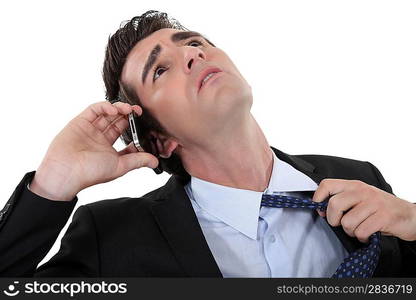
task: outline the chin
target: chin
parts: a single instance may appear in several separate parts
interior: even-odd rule
[[[235,109],[240,109],[244,107],[247,107],[251,108],[253,101],[252,91],[250,85],[233,85],[231,86],[227,85],[218,90],[216,100],[216,104],[221,106],[223,105],[230,106]]]
[[[240,88],[230,87],[226,87],[222,88],[216,96],[215,103],[215,116],[211,116],[217,120],[219,126],[225,122],[232,122],[236,121],[238,124],[240,120],[247,118],[246,117],[250,112],[253,100],[251,88],[241,87]]]

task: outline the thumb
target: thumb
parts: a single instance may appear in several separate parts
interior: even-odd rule
[[[325,217],[326,215],[326,211],[322,211],[318,209],[316,209],[316,210],[321,217]]]
[[[149,153],[143,152],[137,152],[135,153],[131,153],[120,156],[119,159],[118,168],[117,168],[119,176],[121,176],[134,169],[138,169],[142,167],[156,168],[159,162],[157,158],[153,155]]]

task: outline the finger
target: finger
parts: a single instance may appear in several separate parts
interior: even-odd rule
[[[351,209],[360,202],[360,198],[356,193],[350,192],[342,192],[330,197],[326,211],[327,219],[328,223],[332,226],[337,226],[341,225],[341,219],[346,212]]]
[[[121,156],[127,154],[133,153],[137,153],[138,151],[133,142],[132,141],[129,145],[120,151],[118,151],[118,154]]]
[[[118,102],[113,104],[117,108],[119,113],[117,118],[107,125],[103,132],[107,140],[110,144],[114,144],[115,142],[125,129],[129,126],[128,119],[126,115],[133,111],[140,116],[142,112],[141,108],[137,105],[131,106],[125,103]]]
[[[138,105],[133,105],[132,107],[134,111],[135,111],[137,115],[140,115],[138,116],[142,115],[142,108]]]
[[[99,116],[99,117],[91,123],[98,129],[101,131],[105,131],[105,130],[115,119],[119,118],[119,116],[118,114],[113,116],[103,115]]]
[[[122,115],[126,115],[132,112],[132,106],[130,104],[123,102],[116,102],[112,104],[118,109],[118,113]]]
[[[321,181],[318,187],[313,196],[312,201],[317,202],[321,202],[331,196],[342,192],[345,191],[353,189],[355,186],[354,180],[348,180],[338,179],[326,178]]]
[[[118,177],[121,176],[134,169],[137,169],[143,167],[156,168],[158,164],[158,161],[156,157],[149,153],[143,152],[140,152],[136,153],[132,153],[126,154],[122,156],[119,158],[119,162],[117,168]]]
[[[112,123],[121,116],[125,117],[127,119],[126,115],[133,111],[134,111],[139,115],[142,113],[141,108],[137,105],[134,106],[134,107],[127,103],[119,102],[117,102],[112,104],[117,110],[118,114],[109,116],[105,114],[98,117],[93,123],[94,126],[99,129],[99,130],[104,132],[110,126],[112,126]]]
[[[89,105],[79,116],[83,118],[89,122],[92,123],[100,116],[105,114],[110,115],[115,115],[117,114],[117,110],[112,104],[107,101],[102,101]]]
[[[120,117],[115,120],[105,129],[103,133],[108,142],[112,145],[113,145],[123,132],[128,126],[128,122],[126,118],[122,116],[118,116]]]
[[[354,237],[355,235],[355,231],[361,223],[365,221],[366,219],[377,211],[378,210],[367,203],[365,203],[361,202],[361,203],[357,205],[349,211],[344,215],[342,217],[340,222],[344,230],[349,236]]]
[[[131,105],[127,103],[121,102],[116,102],[113,104],[118,110],[119,114],[126,115],[132,112],[133,110],[138,116],[142,115],[142,108],[138,105]]]
[[[354,234],[356,238],[360,241],[364,243],[367,243],[369,239],[368,239],[370,235],[378,231],[381,231],[383,224],[383,219],[378,213],[374,213],[367,218],[355,229]]]
[[[326,211],[321,211],[320,209],[316,209],[317,213],[322,217],[325,217],[326,215]]]

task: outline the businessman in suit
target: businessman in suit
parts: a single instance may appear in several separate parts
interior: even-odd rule
[[[171,277],[329,277],[345,256],[362,246],[373,232],[381,231],[381,254],[374,277],[414,277],[416,273],[416,210],[414,204],[396,197],[378,169],[368,162],[322,155],[290,155],[270,146],[250,111],[253,100],[250,87],[226,53],[198,33],[190,31],[158,12],[151,11],[129,21],[109,39],[103,71],[107,101],[92,104],[77,116],[55,137],[38,169],[25,175],[0,214],[0,276],[84,276],[103,277],[142,276]],[[138,168],[145,167],[155,168],[158,164],[172,175],[165,185],[139,198],[120,198],[92,203],[78,208],[55,256],[41,267],[36,267],[53,244],[78,200],[77,193],[90,186],[110,181]],[[261,195],[266,192],[299,193],[319,203],[329,198],[328,209],[324,212],[260,207]],[[141,139],[145,152],[138,152],[131,142],[124,150],[116,151],[112,145],[122,135],[127,142],[129,136],[126,116],[133,111],[140,117]]]

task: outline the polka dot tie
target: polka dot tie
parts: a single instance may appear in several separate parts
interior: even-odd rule
[[[336,271],[332,278],[343,278],[372,277],[378,263],[381,250],[380,243],[380,232],[375,232],[369,238],[369,242],[359,249],[350,254],[343,261]],[[312,200],[283,195],[271,194],[263,194],[261,206],[284,208],[299,208],[318,209],[325,212],[328,202],[329,201],[317,202],[313,202]]]

